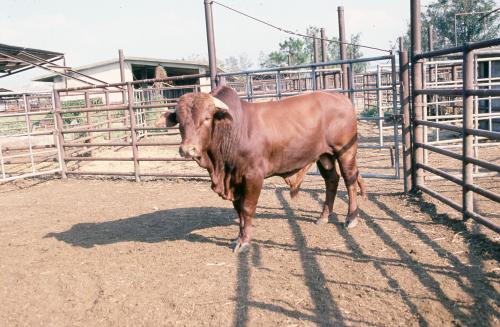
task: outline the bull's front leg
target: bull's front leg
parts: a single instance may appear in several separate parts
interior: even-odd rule
[[[234,252],[245,252],[249,250],[252,237],[252,222],[256,209],[263,183],[263,177],[245,177],[241,196],[238,200],[234,201],[233,204],[239,216],[239,235],[234,248]]]

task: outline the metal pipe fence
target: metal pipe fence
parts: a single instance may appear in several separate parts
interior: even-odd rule
[[[474,165],[497,173],[500,173],[500,165],[484,160],[478,159],[474,152],[475,145],[474,137],[481,136],[496,141],[500,141],[500,133],[479,129],[477,125],[477,112],[475,105],[478,96],[492,97],[500,94],[500,90],[490,89],[475,89],[478,85],[474,83],[476,68],[474,54],[476,50],[500,45],[500,38],[467,44],[446,49],[422,52],[421,41],[420,2],[416,0],[412,0],[412,25],[412,75],[413,79],[412,88],[413,97],[412,101],[414,116],[412,120],[414,135],[413,150],[414,162],[413,171],[414,188],[430,195],[462,213],[464,221],[471,218],[495,231],[500,233],[500,226],[492,220],[478,213],[474,207],[474,194],[478,194],[492,201],[500,203],[500,196],[492,191],[477,185],[474,180]],[[462,54],[462,69],[463,81],[460,89],[453,88],[433,89],[425,85],[424,60],[457,53]],[[457,126],[435,121],[425,120],[426,105],[423,100],[423,95],[432,96],[442,96],[461,97],[462,107],[462,126]],[[429,144],[426,140],[424,133],[425,127],[430,127],[459,133],[462,137],[461,154]],[[431,186],[425,184],[424,171],[431,173],[460,186],[462,191],[462,200],[461,204],[433,190]],[[461,162],[462,175],[458,177],[425,163],[424,151],[431,151]]]
[[[180,80],[191,78],[198,78],[205,75],[190,75],[112,84],[124,87],[125,97],[115,97],[116,102],[112,103],[108,99],[113,96],[104,88],[108,85],[62,89],[54,91],[55,105],[55,115],[62,128],[59,133],[59,145],[62,158],[62,168],[63,176],[74,175],[100,175],[133,177],[136,181],[140,181],[142,177],[160,176],[165,177],[208,177],[206,173],[196,173],[188,172],[184,174],[174,171],[170,173],[165,171],[148,171],[143,165],[148,162],[164,162],[166,167],[174,162],[193,161],[182,158],[177,155],[177,147],[180,143],[179,137],[174,141],[169,139],[149,141],[149,137],[179,135],[178,128],[170,128],[156,127],[152,124],[157,120],[160,113],[176,106],[178,97],[187,92],[200,92],[200,85],[181,85],[156,88],[147,88],[135,89],[133,85],[157,82],[162,82]],[[83,105],[67,107],[62,104],[69,99],[81,104],[78,100],[89,98],[91,94],[95,97],[102,94],[106,92],[103,102],[93,106],[86,100]],[[79,118],[86,117],[86,124],[73,126],[67,124],[64,120],[69,115],[74,115]],[[100,163],[131,163],[133,167],[124,168],[120,166],[108,166],[105,171]],[[144,155],[141,148],[148,149],[153,147],[158,147],[149,152],[157,153],[152,156]],[[99,115],[108,118],[102,121],[93,122],[94,118]],[[175,146],[167,155],[157,155],[165,152],[164,148]],[[71,135],[78,135],[77,142],[71,142]]]
[[[395,54],[383,56],[322,62],[301,65],[250,70],[238,72],[219,73],[217,76],[219,84],[223,83],[235,89],[241,99],[252,101],[279,99],[300,94],[307,91],[318,90],[331,91],[348,94],[355,107],[361,112],[358,116],[358,120],[369,123],[374,122],[378,135],[377,145],[359,143],[361,148],[388,149],[393,174],[384,174],[364,173],[363,176],[371,178],[399,178],[400,171],[399,148],[399,132],[401,119],[401,114],[399,106],[399,79]],[[355,73],[352,66],[357,63],[368,63],[377,65],[376,83],[365,82],[367,73]],[[368,95],[375,95],[379,100],[372,105],[376,110],[376,114],[367,110],[366,99]],[[345,65],[349,68],[347,79],[342,77],[341,65]],[[388,130],[390,131],[389,144],[386,146]]]

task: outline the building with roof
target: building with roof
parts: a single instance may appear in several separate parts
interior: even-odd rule
[[[178,60],[138,57],[124,57],[124,82],[155,78],[155,71],[159,65],[163,67],[169,77],[185,75],[202,74],[208,71],[209,69],[207,64]],[[54,83],[54,87],[58,89],[69,87],[76,87],[86,85],[81,80],[80,74],[96,79],[88,81],[97,84],[94,80],[100,80],[109,83],[117,83],[121,82],[120,60],[117,58],[73,68],[72,72],[66,73],[79,79],[69,78],[56,73],[47,74],[33,79],[33,81],[40,82],[49,82]],[[199,85],[202,91],[209,91],[210,82],[208,77],[189,79],[175,81],[175,85]],[[148,87],[148,85],[144,85],[141,87]]]

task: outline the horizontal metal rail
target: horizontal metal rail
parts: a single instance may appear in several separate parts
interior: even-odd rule
[[[500,203],[500,196],[497,194],[483,188],[476,185],[474,185],[466,184],[465,187],[470,190],[474,191],[474,192],[479,194],[493,201],[495,201]]]
[[[489,131],[485,130],[475,129],[465,129],[466,133],[472,135],[484,137],[491,139],[500,140],[500,132]]]
[[[51,170],[40,172],[24,174],[21,174],[17,176],[5,177],[7,178],[0,179],[0,183],[12,181],[21,178],[26,178],[37,177],[39,176],[52,174],[59,173],[60,171],[60,169],[53,169],[55,170]]]
[[[464,95],[470,95],[482,97],[490,97],[488,96],[496,97],[500,96],[500,89],[471,89],[464,92],[463,89],[457,89],[434,88],[430,89],[415,89],[414,92],[417,95],[430,95],[447,96],[451,96],[460,97]]]
[[[62,130],[61,133],[66,134],[80,133],[97,132],[105,132],[124,131],[130,131],[130,128],[122,127],[116,127],[114,128],[103,128],[89,129],[81,128],[66,130]]]
[[[441,177],[456,184],[461,186],[463,185],[463,181],[462,180],[447,173],[439,169],[431,167],[427,165],[419,163],[417,163],[416,166]]]
[[[447,55],[466,51],[470,51],[488,47],[496,46],[500,45],[500,38],[496,38],[494,39],[466,44],[459,46],[443,49],[426,52],[414,55],[414,60],[416,61],[421,59],[430,58]]]
[[[468,211],[466,211],[465,214],[469,217],[473,219],[477,222],[484,225],[498,233],[500,233],[500,226],[494,223],[490,220],[474,212]]]
[[[363,58],[344,60],[340,60],[324,62],[320,63],[308,64],[292,66],[258,69],[239,72],[218,73],[217,76],[226,76],[245,75],[249,75],[258,73],[271,72],[277,71],[280,72],[288,70],[306,69],[308,68],[329,66],[345,64],[366,62],[375,61],[390,60],[392,56],[389,55],[385,56],[379,56],[375,57]]]
[[[67,156],[63,159],[66,161],[129,161],[133,162],[135,158],[131,157],[85,157],[71,156]],[[190,161],[194,162],[195,160],[178,157],[138,157],[136,161],[164,161],[168,162],[173,161]]]
[[[495,164],[490,162],[475,158],[469,157],[465,157],[463,160],[468,163],[472,163],[473,164],[489,170],[496,171],[494,172],[500,173],[500,165]]]
[[[415,185],[417,189],[437,199],[458,211],[461,212],[463,211],[461,206],[459,204],[452,200],[436,192],[425,186],[421,185]]]
[[[205,178],[209,177],[208,173],[206,174],[198,174],[188,173],[184,174],[178,173],[139,173],[140,177],[161,177],[184,178]],[[136,173],[132,172],[117,172],[95,171],[67,171],[67,175],[81,175],[85,176],[86,175],[93,176],[91,175],[112,176],[121,176],[134,177]]]
[[[205,77],[209,77],[209,73],[205,73],[201,74],[197,74],[176,76],[163,78],[151,79],[138,80],[130,82],[110,83],[103,84],[99,84],[88,86],[75,87],[56,90],[60,93],[75,91],[96,89],[101,88],[113,87],[120,86],[125,86],[129,83],[133,85],[142,84],[148,84],[158,82],[176,81],[181,80],[192,79],[196,79]]]
[[[78,147],[111,147],[115,146],[118,147],[125,146],[129,146],[133,145],[131,143],[117,142],[103,142],[101,143],[66,143],[63,145],[65,148]]]
[[[431,127],[453,131],[458,133],[462,133],[464,128],[447,124],[433,122],[424,120],[414,119],[415,124],[418,125],[422,125],[426,126]]]
[[[416,147],[420,147],[440,154],[446,156],[450,157],[457,160],[462,160],[463,158],[461,154],[458,154],[454,152],[444,149],[434,146],[417,142],[413,143]]]
[[[31,111],[27,113],[26,112],[18,113],[13,112],[11,113],[0,113],[0,120],[1,118],[14,117],[23,117],[30,116],[45,115],[53,113],[53,111],[51,110],[46,110],[44,111]]]

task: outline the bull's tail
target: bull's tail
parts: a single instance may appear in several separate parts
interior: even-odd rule
[[[357,183],[359,187],[360,193],[363,199],[366,199],[367,196],[366,195],[364,181],[360,173],[358,171],[357,178]]]

